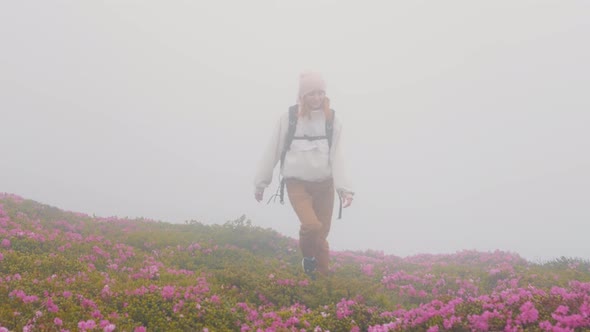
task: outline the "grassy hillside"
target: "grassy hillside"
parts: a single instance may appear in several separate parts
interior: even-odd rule
[[[332,256],[332,276],[310,280],[302,273],[296,240],[284,237],[272,230],[252,226],[246,217],[211,227],[194,221],[180,225],[142,219],[99,218],[62,210],[9,194],[0,194],[0,331],[353,331],[590,331],[590,262],[565,258],[542,264],[530,263],[513,253],[464,251],[451,255],[421,255],[403,258],[375,252],[334,252]]]

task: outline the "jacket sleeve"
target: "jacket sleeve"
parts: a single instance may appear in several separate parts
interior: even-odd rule
[[[255,190],[262,190],[269,186],[272,182],[273,172],[276,165],[280,159],[282,150],[281,147],[283,132],[283,117],[281,117],[275,128],[259,162],[254,181]]]
[[[332,172],[334,183],[335,188],[339,195],[345,192],[354,195],[354,191],[348,178],[347,169],[342,146],[342,126],[339,122],[335,122],[333,135],[332,150],[331,152]]]

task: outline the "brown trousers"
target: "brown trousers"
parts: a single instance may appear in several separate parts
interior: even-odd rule
[[[332,179],[327,180],[320,182],[313,182],[294,179],[286,179],[286,186],[289,199],[300,221],[299,243],[301,251],[304,257],[315,257],[317,261],[317,269],[320,274],[328,274],[329,254],[329,246],[327,239],[330,230],[335,196],[334,188]]]

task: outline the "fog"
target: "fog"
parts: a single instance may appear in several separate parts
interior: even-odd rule
[[[298,221],[289,204],[258,204],[253,197],[253,178],[262,152],[280,115],[295,101],[298,73],[308,69],[321,71],[327,82],[327,94],[343,125],[343,148],[356,195],[353,205],[343,211],[343,219],[334,221],[329,240],[333,250],[379,250],[400,256],[457,252],[464,249],[513,251],[530,260],[545,260],[563,256],[590,259],[590,42],[590,3],[586,1],[268,1],[1,1],[0,7],[0,192],[10,192],[64,209],[102,216],[143,217],[179,223],[192,219],[208,224],[225,222],[245,214],[255,225],[272,228],[288,236],[298,237]],[[277,172],[265,198],[277,189]]]

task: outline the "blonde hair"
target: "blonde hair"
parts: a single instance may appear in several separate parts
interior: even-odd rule
[[[310,110],[300,98],[298,116],[300,118],[306,117],[306,115],[309,119],[311,116],[311,108]],[[325,97],[323,103],[323,110],[325,117],[326,120],[332,120],[333,115],[330,109],[330,99],[327,97]]]

